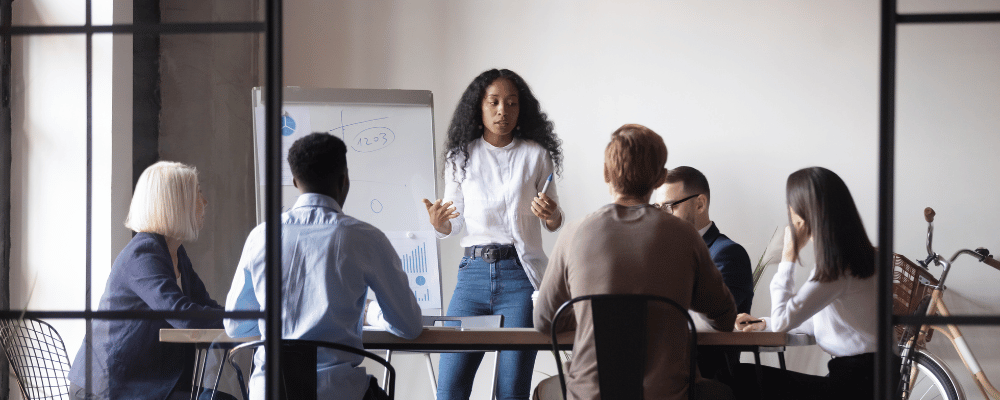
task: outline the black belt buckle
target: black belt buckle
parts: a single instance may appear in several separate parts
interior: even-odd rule
[[[511,258],[515,253],[514,247],[510,245],[493,245],[476,246],[468,248],[466,255],[475,258],[479,258],[489,263],[494,263],[500,260]]]
[[[491,246],[482,248],[481,257],[483,260],[489,263],[495,263],[496,261],[504,259],[503,249],[501,248]]]

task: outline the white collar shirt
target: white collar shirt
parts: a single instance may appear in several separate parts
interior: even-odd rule
[[[544,187],[547,179],[554,171],[553,162],[545,148],[533,141],[516,138],[505,147],[495,147],[481,138],[468,145],[469,158],[464,173],[449,162],[446,166],[444,202],[452,201],[460,216],[451,220],[452,230],[448,235],[437,232],[439,238],[444,238],[461,232],[464,226],[468,234],[460,241],[463,247],[490,244],[514,244],[525,272],[533,286],[537,289],[549,261],[542,248],[541,227],[545,224],[531,212],[532,201]],[[554,180],[546,189],[546,195],[559,204],[556,186]],[[455,161],[460,167],[463,160],[459,157]]]

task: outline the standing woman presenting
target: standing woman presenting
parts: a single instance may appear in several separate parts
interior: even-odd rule
[[[542,249],[541,224],[550,231],[556,231],[562,224],[562,213],[558,206],[555,184],[545,182],[561,165],[560,142],[553,131],[553,127],[523,79],[512,71],[492,69],[477,76],[463,93],[448,130],[444,199],[433,202],[424,199],[430,218],[439,238],[450,237],[467,227],[468,235],[461,240],[465,255],[458,267],[458,281],[447,312],[449,316],[504,315],[504,327],[532,327],[532,293],[540,283],[548,260]],[[446,353],[441,356],[437,399],[469,399],[476,371],[484,353]],[[536,351],[500,351],[498,361],[497,398],[502,399],[528,399]]]

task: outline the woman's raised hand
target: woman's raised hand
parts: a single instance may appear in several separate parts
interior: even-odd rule
[[[766,323],[764,320],[756,318],[746,313],[741,313],[737,315],[733,330],[741,332],[763,331],[766,327]],[[755,321],[757,322],[750,322]]]
[[[446,234],[451,234],[451,224],[450,220],[456,218],[461,214],[456,211],[456,209],[451,201],[442,204],[443,199],[438,199],[433,203],[426,199],[422,199],[428,211],[430,222],[439,233]]]
[[[781,262],[795,262],[801,249],[804,247],[810,238],[805,236],[803,228],[795,229],[790,226],[786,226],[784,238],[784,243]],[[799,235],[797,242],[792,239],[797,232]]]
[[[795,247],[794,240],[794,234],[793,230],[791,226],[786,226],[784,234],[784,242],[782,254],[782,262],[793,262],[797,259],[797,255],[798,251]]]

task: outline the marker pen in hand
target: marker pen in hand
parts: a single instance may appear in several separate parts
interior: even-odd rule
[[[756,323],[765,322],[762,320],[746,320],[748,321],[743,321],[739,323],[742,325]]]
[[[553,178],[553,174],[551,173],[550,173],[541,191],[542,194],[546,193],[547,189]]]

